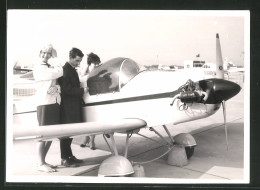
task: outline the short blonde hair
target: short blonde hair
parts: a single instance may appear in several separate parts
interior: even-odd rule
[[[42,49],[40,51],[39,57],[44,49],[45,50],[46,50],[51,52],[52,55],[52,51],[54,49],[52,44],[47,44],[45,45],[44,45]]]

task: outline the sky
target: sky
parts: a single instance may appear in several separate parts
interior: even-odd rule
[[[59,58],[63,65],[68,59],[69,52],[72,47],[76,47],[82,50],[85,55],[91,52],[98,54],[102,62],[117,57],[127,57],[132,59],[142,65],[154,65],[158,64],[167,65],[178,65],[183,66],[184,60],[203,60],[207,62],[215,62],[216,44],[216,33],[219,33],[220,37],[223,58],[226,57],[236,65],[240,66],[244,66],[244,60],[245,44],[249,43],[249,38],[247,34],[248,12],[244,11],[154,11],[134,10],[130,11],[122,10],[27,10],[8,10],[7,21],[7,58],[8,64],[14,65],[17,61],[20,64],[32,66],[38,60],[39,52],[44,45],[51,43],[57,51]],[[201,54],[199,58],[195,58],[197,54]],[[84,56],[83,63],[86,62],[86,56]]]

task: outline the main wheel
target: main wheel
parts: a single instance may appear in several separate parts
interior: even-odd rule
[[[187,155],[187,159],[188,159],[192,156],[194,152],[195,146],[187,146],[189,147],[185,147],[186,155]]]

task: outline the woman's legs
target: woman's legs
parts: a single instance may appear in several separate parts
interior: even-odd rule
[[[40,126],[55,124],[59,124],[60,122],[60,109],[58,104],[51,104],[47,105],[42,105],[37,107],[37,118]],[[55,172],[56,170],[52,168],[56,168],[50,164],[46,163],[45,160],[47,154],[52,143],[52,141],[38,141],[37,144],[38,163],[37,163],[39,172],[40,171],[49,172]]]
[[[51,143],[51,141],[47,142],[42,141],[38,141],[37,144],[37,148],[38,164],[37,162],[38,167],[37,167],[39,171],[50,172],[55,172],[56,170],[52,168],[51,169],[51,165],[46,163],[45,160],[46,155],[50,147]]]
[[[84,140],[83,143],[79,146],[82,147],[86,147],[87,144],[89,144],[90,138],[91,137],[87,136],[83,138],[85,139]]]
[[[96,149],[94,139],[95,141],[95,135],[91,135],[90,138],[90,149],[95,150]]]
[[[82,147],[86,147],[87,145],[88,143],[90,148],[90,149],[95,150],[96,149],[95,146],[94,138],[95,140],[95,135],[90,135],[92,136],[87,136],[85,137],[83,143],[79,146]]]
[[[53,168],[57,168],[57,166],[52,165],[46,162],[45,159],[50,147],[52,143],[52,141],[47,141],[45,142],[44,155],[44,163],[50,167]]]

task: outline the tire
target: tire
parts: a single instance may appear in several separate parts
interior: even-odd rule
[[[188,146],[190,147],[185,147],[185,148],[187,159],[191,158],[192,154],[193,155],[195,147],[193,146]]]

